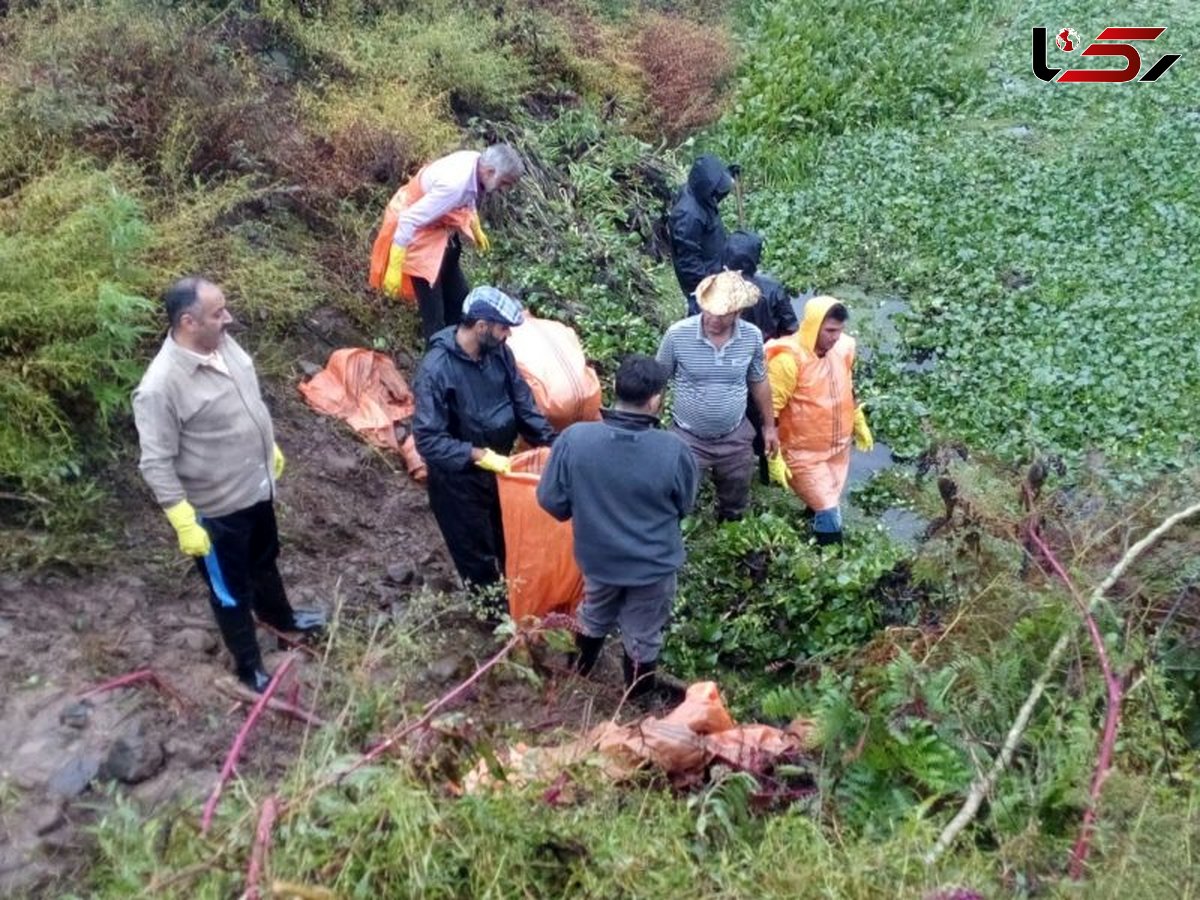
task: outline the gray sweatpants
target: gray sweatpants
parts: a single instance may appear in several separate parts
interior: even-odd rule
[[[717,517],[721,520],[741,519],[749,505],[751,478],[756,464],[753,451],[754,427],[748,418],[743,418],[739,426],[727,435],[710,439],[700,438],[675,425],[670,429],[689,447],[702,477],[711,472],[717,496]]]
[[[656,662],[663,643],[663,633],[668,622],[677,588],[677,575],[673,573],[660,580],[643,586],[620,586],[601,583],[585,576],[585,595],[577,615],[581,632],[587,637],[606,637],[616,627],[620,627],[625,652],[638,663]]]

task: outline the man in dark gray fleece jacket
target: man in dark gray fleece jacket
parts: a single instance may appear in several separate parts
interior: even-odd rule
[[[579,611],[576,669],[586,676],[595,665],[607,634],[619,625],[623,640],[625,684],[632,698],[652,692],[656,685],[654,674],[676,591],[677,573],[685,559],[680,522],[694,507],[699,474],[690,450],[678,437],[657,427],[669,373],[650,356],[632,355],[623,360],[616,374],[614,409],[603,411],[603,421],[573,424],[557,439],[536,493],[540,505],[559,521],[573,520],[575,557],[585,578],[585,597]]]

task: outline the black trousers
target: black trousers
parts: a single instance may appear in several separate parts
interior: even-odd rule
[[[260,651],[255,632],[254,614],[276,629],[286,631],[294,628],[293,612],[276,565],[279,548],[277,525],[272,501],[268,500],[224,516],[200,519],[210,537],[213,549],[208,556],[197,559],[197,565],[209,589],[212,606],[217,623],[240,676],[249,676],[262,665]]]
[[[455,234],[450,237],[437,278],[432,284],[422,278],[412,278],[422,324],[423,335],[427,344],[433,334],[445,327],[458,324],[461,319],[463,301],[469,292],[469,285],[460,265],[461,243],[459,236]]]
[[[504,572],[505,550],[497,481],[495,474],[477,469],[464,472],[448,472],[429,466],[427,486],[431,509],[438,524],[457,570],[468,587],[483,587],[498,582]]]

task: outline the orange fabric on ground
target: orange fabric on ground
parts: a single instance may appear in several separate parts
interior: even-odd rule
[[[552,612],[572,613],[582,598],[584,589],[583,577],[574,559],[571,522],[559,522],[542,509],[536,499],[537,485],[550,453],[549,448],[537,448],[513,456],[511,473],[497,475],[505,545],[507,583],[510,614],[517,623],[528,617],[540,618]]]
[[[575,422],[596,420],[600,419],[601,387],[594,369],[588,366],[578,338],[573,329],[559,322],[536,318],[526,314],[523,325],[513,330],[506,343],[513,353],[519,371],[531,388],[536,404],[555,430],[560,432]]]
[[[389,450],[403,456],[408,473],[418,481],[424,480],[425,466],[417,452],[411,434],[402,440],[396,431],[403,433],[415,410],[415,398],[405,380],[389,357],[381,353],[361,348],[345,348],[334,351],[323,370],[311,379],[299,385],[299,389],[308,404],[317,411],[342,419],[374,446]]]
[[[470,225],[474,212],[462,207],[447,214],[432,224],[418,228],[411,243],[407,247],[403,267],[402,298],[415,303],[415,295],[411,279],[416,276],[432,283],[436,281],[451,232],[458,230],[469,242],[474,240]],[[425,193],[421,185],[422,168],[413,178],[397,190],[386,207],[381,227],[373,243],[368,280],[373,289],[382,290],[383,278],[386,270],[399,215],[406,208],[421,199]]]
[[[612,720],[601,723],[576,740],[555,747],[533,748],[520,744],[496,754],[504,768],[503,782],[497,779],[488,760],[481,760],[464,781],[463,792],[471,794],[503,784],[520,785],[556,779],[566,767],[578,765],[597,753],[601,771],[614,780],[628,779],[647,767],[657,768],[679,783],[692,784],[714,760],[756,775],[769,773],[778,762],[800,758],[816,749],[820,738],[814,721],[797,718],[785,730],[762,724],[737,725],[728,712],[715,682],[701,682],[690,685],[682,705],[664,717],[647,716],[624,726]]]

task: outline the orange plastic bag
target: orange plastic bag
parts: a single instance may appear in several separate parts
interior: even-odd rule
[[[551,612],[572,613],[583,596],[583,577],[574,559],[571,522],[558,522],[541,508],[536,500],[536,488],[549,456],[550,448],[538,448],[512,456],[512,472],[497,476],[505,544],[509,607],[512,618],[519,623],[527,617],[543,617]]]
[[[776,762],[815,750],[820,741],[815,723],[799,718],[785,730],[762,724],[737,725],[733,721],[714,682],[698,682],[689,686],[683,704],[665,717],[648,716],[624,726],[613,720],[601,723],[576,740],[555,747],[531,748],[523,744],[495,754],[506,770],[503,781],[515,785],[556,779],[565,768],[578,764],[595,751],[602,773],[616,781],[627,779],[646,767],[658,768],[678,783],[693,783],[714,760],[754,774],[768,773]],[[464,792],[471,794],[500,785],[488,760],[481,760],[464,781]]]
[[[425,479],[425,466],[416,449],[411,434],[401,440],[415,409],[415,397],[390,358],[384,354],[361,348],[343,348],[332,353],[324,370],[298,386],[307,403],[315,410],[344,420],[371,444],[403,456],[409,475],[420,482]]]
[[[578,337],[570,327],[555,321],[535,318],[526,314],[523,324],[512,331],[507,343],[513,353],[518,369],[529,385],[539,409],[557,432],[572,424],[581,421],[594,421],[600,419],[601,387],[594,369],[588,366]]]

